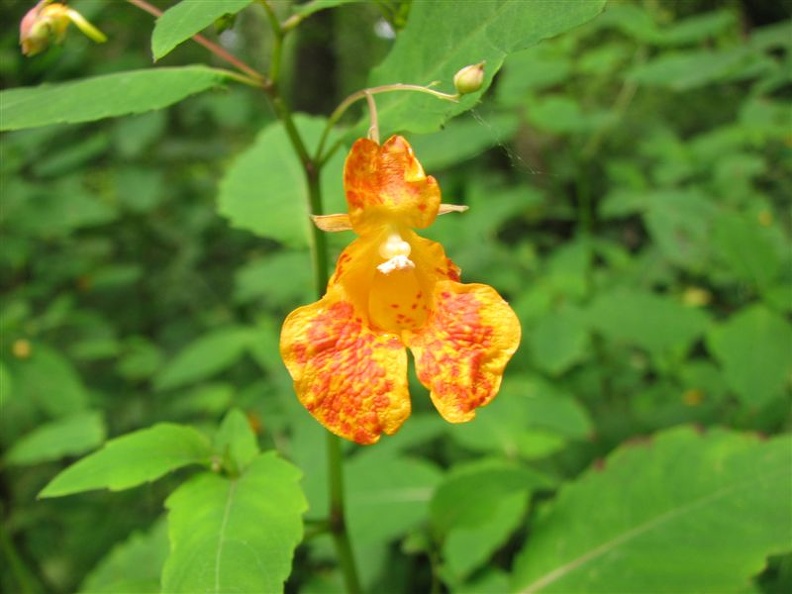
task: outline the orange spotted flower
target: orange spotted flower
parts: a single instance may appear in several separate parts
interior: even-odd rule
[[[413,351],[418,379],[430,390],[432,402],[444,418],[453,424],[473,419],[476,408],[490,402],[497,393],[506,364],[519,345],[521,330],[516,314],[491,286],[459,283],[459,270],[447,256],[440,244],[417,235],[412,229],[429,227],[439,213],[463,209],[441,203],[440,189],[435,179],[426,175],[405,138],[395,135],[382,145],[368,139],[356,140],[346,161],[343,181],[350,214],[314,217],[319,228],[330,231],[353,229],[358,236],[341,254],[322,300],[296,309],[285,319],[279,346],[301,404],[331,432],[364,445],[375,443],[382,433],[394,434],[410,414],[406,347]]]

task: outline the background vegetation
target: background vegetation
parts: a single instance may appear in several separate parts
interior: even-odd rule
[[[375,592],[617,591],[778,593],[792,590],[790,387],[792,352],[792,20],[784,3],[615,2],[589,23],[509,56],[481,102],[434,134],[407,134],[426,170],[439,179],[446,202],[468,204],[469,213],[444,217],[427,231],[462,268],[464,281],[491,283],[510,301],[523,323],[523,343],[506,373],[501,395],[470,424],[451,427],[438,418],[418,381],[412,381],[413,414],[399,434],[369,448],[348,447],[346,468],[349,529],[365,590]],[[241,193],[253,200],[262,192],[290,199],[301,189],[279,161],[255,161],[262,186],[249,184],[243,159],[250,146],[271,146],[274,116],[259,92],[241,85],[194,96],[166,110],[85,124],[50,126],[3,134],[0,165],[2,308],[0,347],[2,514],[0,589],[6,592],[158,592],[169,549],[164,502],[194,471],[185,468],[130,490],[36,499],[60,470],[112,438],[166,422],[187,426],[234,447],[236,462],[272,449],[300,468],[308,519],[327,515],[324,431],[298,404],[277,352],[278,327],[291,308],[314,300],[307,244],[277,217],[262,233],[233,202]],[[295,110],[327,115],[346,95],[368,85],[369,73],[410,25],[410,3],[380,2],[343,5],[307,18],[284,49],[283,88]],[[72,32],[63,45],[30,60],[19,56],[16,33],[7,26],[0,41],[0,71],[5,89],[149,67],[152,18],[125,3],[74,2],[111,40],[100,47]],[[287,591],[330,592],[342,589],[329,538],[311,523],[294,559]],[[273,42],[262,10],[255,6],[240,13],[222,43],[255,67],[267,69]],[[329,213],[342,210],[341,154],[323,174]],[[214,62],[201,46],[184,43],[159,65]],[[32,3],[15,1],[0,3],[2,22],[17,23]],[[170,515],[171,539],[195,519]],[[322,127],[304,114],[297,122],[309,137]],[[333,255],[350,239],[333,237]],[[302,501],[298,488],[284,500]],[[291,6],[274,3],[285,17]]]

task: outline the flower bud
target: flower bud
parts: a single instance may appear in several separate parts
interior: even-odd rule
[[[20,43],[23,54],[29,56],[35,55],[47,49],[51,43],[59,44],[63,42],[69,23],[74,23],[86,36],[99,43],[106,41],[106,36],[92,25],[79,13],[63,4],[46,0],[40,0],[32,9],[27,12],[20,23]]]
[[[66,6],[56,3],[51,5],[49,0],[41,0],[30,10],[26,14],[20,23],[20,42],[23,54],[33,56],[47,49],[51,42],[60,43],[63,39],[69,23]]]
[[[477,91],[481,88],[484,78],[484,67],[485,61],[480,63],[464,67],[455,74],[453,81],[457,92],[461,95],[472,93]]]

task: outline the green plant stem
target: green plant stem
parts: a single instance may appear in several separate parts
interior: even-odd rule
[[[376,94],[404,91],[411,92],[419,92],[431,95],[437,98],[453,102],[458,102],[459,94],[449,94],[434,90],[426,86],[399,83],[395,83],[361,90],[350,95],[340,103],[329,117],[326,125],[317,147],[314,159],[316,163],[320,165],[324,164],[340,145],[340,139],[325,153],[324,148],[330,132],[350,106],[361,99],[367,99]]]
[[[282,54],[283,40],[286,32],[281,26],[273,9],[268,1],[264,0],[259,0],[259,3],[264,9],[271,26],[274,36],[273,51],[270,60],[270,66],[269,77],[273,85],[277,85],[279,79],[281,58]]]
[[[215,71],[219,71],[225,74],[229,78],[238,82],[252,87],[259,88],[265,87],[260,79],[254,79],[248,76],[231,70],[214,68]]]
[[[318,299],[324,295],[328,281],[328,263],[327,242],[324,233],[317,226],[311,224],[311,248],[313,264],[314,284]],[[306,171],[309,193],[309,208],[312,215],[323,215],[319,171],[309,159]]]
[[[329,517],[326,523],[313,523],[310,537],[328,530],[333,538],[339,563],[348,594],[357,594],[361,592],[356,565],[347,528],[345,515],[343,461],[340,438],[328,432],[327,447]],[[311,157],[295,123],[291,111],[280,94],[278,86],[282,44],[285,31],[281,27],[272,8],[266,0],[259,0],[268,15],[275,39],[269,74],[270,85],[265,89],[279,118],[283,124],[292,145],[302,164],[308,188],[309,213],[313,215],[322,215],[323,211],[320,177],[321,165]],[[314,275],[314,283],[318,299],[324,295],[328,281],[328,256],[326,236],[316,226],[312,225],[311,250]]]
[[[625,80],[610,111],[616,116],[613,123],[608,126],[604,126],[597,129],[584,146],[580,153],[584,161],[588,161],[595,157],[602,143],[607,135],[612,129],[620,124],[624,116],[638,89],[638,84],[633,81]],[[646,48],[642,46],[634,55],[632,65],[632,67],[637,67],[645,63],[647,56]]]
[[[348,594],[357,594],[361,591],[357,571],[346,524],[345,511],[343,460],[340,438],[328,431],[327,438],[328,489],[329,499],[329,527],[335,545],[336,551]],[[318,298],[322,298],[328,281],[328,261],[326,235],[312,224],[312,254],[315,286]],[[309,205],[311,214],[318,215],[323,213],[319,175],[320,171],[308,157],[305,170],[309,192]]]
[[[327,432],[327,446],[328,476],[330,503],[330,526],[339,562],[346,586],[347,594],[359,594],[361,590],[354,557],[345,520],[343,464],[343,455],[341,449],[341,441],[339,437]]]
[[[35,578],[28,568],[24,564],[4,526],[0,524],[0,548],[7,567],[14,578],[21,594],[33,594],[39,592],[40,588]]]
[[[593,232],[594,224],[594,206],[592,198],[590,186],[585,180],[585,176],[581,174],[577,187],[577,215],[578,231],[579,237],[585,237],[590,238]],[[586,160],[582,160],[580,164],[581,168],[589,168],[589,164]]]
[[[305,519],[305,526],[304,541],[307,541],[324,534],[331,533],[331,529],[329,520],[325,519],[316,520],[312,519]]]

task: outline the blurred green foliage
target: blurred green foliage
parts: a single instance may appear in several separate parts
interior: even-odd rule
[[[439,179],[446,202],[467,204],[469,213],[443,217],[428,231],[463,269],[463,281],[492,283],[512,304],[523,323],[523,344],[507,370],[501,395],[469,424],[449,427],[434,412],[422,386],[412,380],[413,415],[398,434],[364,450],[350,448],[346,471],[351,539],[367,591],[518,591],[613,537],[640,581],[647,557],[674,579],[652,585],[654,591],[695,592],[686,561],[707,551],[690,572],[740,559],[737,571],[700,584],[712,591],[781,593],[792,587],[788,469],[792,349],[792,20],[771,10],[759,24],[755,9],[733,1],[708,11],[704,2],[613,2],[596,20],[508,57],[484,101],[434,134],[408,135],[425,170]],[[180,574],[167,541],[189,547],[194,501],[223,500],[224,483],[179,468],[194,463],[220,464],[243,476],[237,522],[259,515],[281,521],[255,489],[279,491],[274,501],[296,515],[305,507],[291,466],[265,452],[275,450],[302,470],[308,520],[327,515],[324,431],[297,403],[277,350],[280,322],[291,309],[313,299],[311,268],[303,239],[305,208],[288,177],[288,146],[267,127],[275,118],[255,89],[231,87],[187,98],[175,107],[114,120],[5,133],[0,144],[1,241],[0,425],[2,514],[0,590],[11,592],[158,592],[163,566],[169,591],[190,590],[192,576]],[[85,1],[72,3],[111,38],[101,49],[76,35],[33,60],[18,56],[16,32],[7,27],[0,40],[0,75],[6,88],[150,67],[151,18],[126,4]],[[286,56],[286,93],[310,111],[319,82],[334,91],[333,105],[358,87],[393,42],[378,36],[384,14],[403,30],[405,4],[341,6],[320,15],[330,38],[323,50],[336,65],[330,81],[297,69],[313,31],[310,18]],[[123,463],[125,443],[155,431],[168,460],[144,458],[132,480],[125,469],[115,488],[141,483],[135,490],[38,500],[37,495],[66,464],[117,437],[101,453]],[[287,590],[314,593],[339,591],[341,582],[326,534],[305,541],[296,556]],[[262,68],[272,43],[260,10],[239,14],[228,39],[237,55]],[[600,573],[568,572],[567,581],[536,583],[538,591],[636,591],[628,575],[606,583],[610,559],[595,557]],[[262,227],[255,217],[257,186],[239,184],[250,173],[276,188],[285,208]],[[702,513],[631,541],[645,514],[678,512],[693,501]],[[165,66],[211,62],[203,48],[185,43],[161,61]],[[330,204],[341,207],[340,157],[322,177]],[[30,3],[17,1],[0,4],[3,22],[18,22]],[[283,538],[295,538],[298,529],[284,520]],[[218,518],[208,518],[195,531],[212,530]],[[332,237],[335,254],[349,237]],[[171,526],[161,519],[167,497]],[[645,437],[665,430],[649,448]],[[305,116],[301,128],[321,127]],[[737,493],[717,498],[724,485]]]

